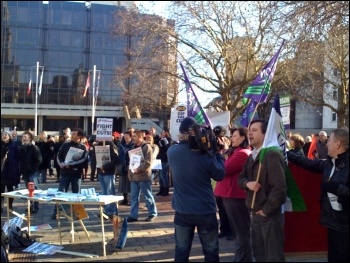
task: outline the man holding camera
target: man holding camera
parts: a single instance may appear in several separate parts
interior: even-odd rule
[[[196,226],[200,238],[205,258],[205,262],[219,262],[218,225],[216,214],[216,204],[210,180],[221,181],[224,177],[225,172],[224,167],[224,157],[219,153],[217,148],[211,152],[207,149],[203,150],[203,145],[196,145],[199,147],[193,147],[194,143],[199,141],[194,134],[193,127],[198,127],[197,122],[191,117],[186,117],[181,123],[179,130],[179,143],[170,147],[167,152],[169,165],[172,172],[174,189],[172,201],[172,207],[175,211],[174,223],[175,227],[175,262],[186,262],[188,261]]]

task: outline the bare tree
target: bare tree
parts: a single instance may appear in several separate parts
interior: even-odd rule
[[[348,125],[349,121],[348,113],[349,109],[349,12],[349,3],[345,1],[280,1],[275,3],[275,12],[279,15],[279,19],[285,26],[291,34],[289,42],[295,49],[295,54],[292,62],[289,63],[288,72],[284,81],[294,99],[301,101],[314,106],[322,106],[327,107],[337,114],[337,127]]]
[[[123,37],[125,41],[124,51],[125,49],[124,63],[116,68],[115,73],[114,80],[123,91],[122,99],[122,103],[132,109],[136,107],[140,109],[143,115],[151,117],[160,112],[170,112],[170,108],[176,103],[178,92],[177,82],[175,77],[176,73],[176,65],[174,48],[168,44],[170,38],[161,38],[156,32],[158,26],[168,28],[165,30],[174,31],[172,23],[160,17],[141,14],[135,10],[120,10],[115,15],[116,22],[112,34],[116,37]]]
[[[186,67],[193,85],[203,92],[212,94],[213,100],[212,106],[217,110],[230,111],[232,121],[238,117],[244,108],[241,102],[242,96],[259,71],[277,50],[283,38],[287,40],[282,52],[272,84],[272,93],[281,90],[292,95],[294,99],[302,100],[313,105],[330,107],[339,115],[338,126],[343,124],[344,116],[348,116],[348,42],[348,3],[343,1],[312,2],[308,1],[249,1],[245,2],[229,1],[171,1],[169,7],[171,18],[175,26],[164,26],[164,19],[127,13],[119,14],[122,23],[118,22],[115,32],[138,37],[133,50],[126,69],[119,68],[119,80],[129,78],[129,84],[134,82],[148,91],[153,87],[160,87],[149,82],[148,76],[169,76],[181,78],[183,76],[174,74],[177,64],[177,57]],[[331,105],[325,100],[324,89],[328,84],[338,90],[338,106]],[[330,65],[338,71],[341,77],[339,82],[325,76],[325,65]],[[158,52],[166,47],[176,51],[171,60]],[[134,93],[125,87],[126,99],[131,101]],[[308,88],[312,93],[312,100],[308,100],[304,92]],[[172,103],[175,103],[179,91],[175,89]],[[160,99],[159,103],[163,105],[169,105],[167,100]],[[180,87],[186,87],[181,80]],[[178,82],[172,78],[174,85]]]

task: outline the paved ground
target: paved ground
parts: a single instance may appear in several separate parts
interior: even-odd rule
[[[170,196],[164,197],[155,196],[156,201],[159,214],[158,218],[152,222],[145,222],[144,220],[147,216],[147,210],[141,207],[138,222],[129,223],[128,237],[125,248],[122,250],[114,248],[112,225],[109,220],[105,220],[105,226],[107,246],[106,245],[107,256],[103,257],[101,241],[101,228],[97,206],[85,206],[89,218],[84,220],[85,225],[90,234],[90,239],[88,239],[79,223],[75,222],[75,242],[71,244],[69,235],[70,226],[68,220],[63,218],[61,220],[64,235],[63,240],[64,251],[72,251],[100,255],[96,258],[85,258],[59,253],[50,256],[44,255],[35,255],[19,251],[10,254],[10,258],[11,262],[84,262],[105,262],[109,261],[134,262],[147,262],[158,261],[162,262],[173,261],[174,247],[173,211],[171,208],[171,193]],[[33,232],[32,236],[39,242],[54,244],[59,246],[59,239],[56,220],[52,220],[53,205],[45,204],[40,204],[40,208],[37,214],[32,215],[32,225],[37,225],[48,223],[52,226],[52,230],[44,230]],[[287,262],[327,262],[326,253],[295,253],[286,255]],[[220,260],[223,262],[232,262],[234,259],[233,249],[234,241],[229,241],[224,238],[219,240],[220,244]],[[195,236],[190,257],[190,261],[204,261],[198,236]],[[82,188],[86,188],[95,187],[98,193],[100,189],[99,183],[96,180],[92,183],[88,178],[82,182]],[[14,208],[17,212],[24,213],[26,201],[16,200],[14,203]],[[56,177],[48,177],[48,183],[40,185],[42,189],[46,189],[50,187],[57,187],[58,183],[55,183]],[[130,206],[119,206],[119,215],[124,217],[128,216]],[[2,213],[1,218],[2,226],[6,219],[6,213]],[[155,194],[158,190],[158,185],[153,185],[153,191]],[[142,200],[141,205],[145,205]]]

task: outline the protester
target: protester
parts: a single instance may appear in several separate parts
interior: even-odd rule
[[[174,190],[172,201],[172,207],[175,211],[174,223],[175,229],[175,262],[188,262],[195,230],[196,228],[201,242],[205,262],[219,262],[218,223],[216,215],[216,203],[211,183],[211,179],[217,181],[221,181],[224,177],[225,172],[224,167],[224,160],[223,156],[215,151],[211,156],[208,154],[202,154],[200,150],[196,149],[190,149],[189,138],[194,135],[191,128],[198,123],[192,117],[185,117],[180,125],[179,132],[179,143],[170,147],[167,152],[169,163],[173,178]]]
[[[300,134],[294,133],[296,134],[292,134],[292,136],[290,138],[290,151],[291,151],[299,155],[304,156],[303,146],[304,144],[304,139]]]
[[[83,131],[79,128],[74,128],[71,133],[71,137],[69,142],[64,143],[60,149],[57,155],[57,161],[61,168],[61,174],[58,191],[67,192],[71,183],[72,193],[80,193],[81,179],[82,171],[84,167],[88,156],[88,152],[85,145],[81,144],[81,139],[84,135]],[[67,159],[67,157],[71,155],[67,152],[75,150],[75,154],[71,158]],[[52,219],[56,219],[57,210],[55,205],[53,216],[52,214]]]
[[[105,142],[109,147],[109,160],[104,163],[101,162],[101,167],[98,161],[96,160],[99,177],[99,182],[101,186],[101,191],[102,195],[116,195],[115,186],[115,170],[117,165],[119,161],[118,156],[118,149],[116,145],[112,142]],[[104,206],[104,213],[110,218],[108,219],[113,219],[113,215],[118,215],[118,211],[116,203],[112,203]],[[95,159],[96,157],[96,146],[94,146],[95,150]],[[100,142],[99,146],[103,145]]]
[[[158,214],[154,198],[152,194],[151,182],[151,178],[152,170],[151,172],[152,158],[152,150],[151,146],[144,141],[144,132],[139,130],[135,130],[132,135],[134,143],[132,150],[137,148],[141,148],[142,155],[140,163],[138,167],[128,170],[128,177],[130,181],[131,189],[131,209],[130,214],[127,220],[129,222],[133,222],[138,221],[138,216],[140,197],[140,192],[142,192],[146,202],[146,206],[148,210],[148,216],[144,221],[149,222],[155,220]]]
[[[302,148],[303,148],[304,156],[306,156],[307,158],[309,150],[311,145],[312,139],[312,137],[310,136],[306,136],[305,139],[305,143]]]
[[[293,163],[298,165],[308,170],[318,173],[322,173],[321,196],[320,200],[321,208],[320,224],[327,228],[328,234],[328,262],[349,262],[349,131],[345,128],[333,130],[327,143],[327,159],[318,159],[312,160],[296,155],[292,152],[288,152],[288,160]]]
[[[274,150],[267,151],[264,157],[260,155],[267,128],[267,121],[261,120],[253,120],[250,124],[248,133],[250,144],[254,148],[251,155],[249,156],[239,177],[238,182],[240,187],[246,190],[246,204],[251,210],[251,227],[252,249],[256,262],[285,262],[284,249],[284,232],[282,206],[286,201],[286,197],[287,187],[284,173],[285,169],[285,162],[281,152]],[[259,173],[259,181],[257,179]]]
[[[17,144],[12,140],[10,131],[2,131],[1,142],[1,159],[4,160],[4,166],[1,172],[1,193],[5,193],[5,187],[7,188],[7,192],[10,192],[14,190],[14,187],[18,185],[20,181],[19,162],[20,161],[19,148]],[[8,208],[12,210],[13,206],[13,198],[9,198],[9,203],[7,204]],[[2,195],[1,200],[1,212],[3,212],[4,202],[4,198]]]
[[[251,152],[249,145],[248,134],[247,128],[233,128],[231,132],[232,135],[231,140],[231,145],[233,149],[225,162],[225,176],[223,180],[217,183],[214,193],[222,198],[223,204],[227,214],[231,229],[235,234],[235,262],[252,262],[252,257],[250,235],[250,221],[249,210],[245,204],[246,191],[240,188],[238,184],[238,178],[243,169],[243,167]]]
[[[155,195],[168,196],[169,194],[170,181],[169,172],[169,167],[167,153],[168,148],[172,145],[172,141],[170,133],[168,128],[163,128],[162,132],[161,133],[161,138],[158,143],[159,148],[159,152],[157,158],[161,160],[162,169],[160,170],[159,175],[159,181],[160,189],[158,193]]]
[[[319,138],[316,143],[316,150],[315,157],[318,159],[327,159],[327,151],[328,153],[327,146],[327,133],[324,131],[320,131],[319,134]]]
[[[39,140],[34,144],[39,147],[42,157],[42,161],[39,167],[39,176],[40,178],[39,183],[46,183],[47,179],[47,171],[51,165],[51,160],[53,153],[53,148],[51,151],[51,146],[49,142],[47,140],[47,135],[46,131],[44,131],[39,134]]]
[[[22,134],[22,145],[20,149],[20,172],[27,188],[28,188],[28,182],[33,182],[35,186],[35,189],[38,189],[38,185],[39,167],[42,161],[41,153],[39,147],[33,144],[33,134],[28,131]],[[35,214],[39,208],[38,202],[31,202],[31,214]]]
[[[56,170],[57,178],[56,183],[60,181],[61,168],[57,161],[57,157],[59,150],[64,143],[65,142],[65,138],[64,135],[59,135],[58,138],[58,142],[57,140],[54,144],[54,166]]]
[[[128,151],[133,148],[134,144],[132,140],[132,133],[127,131],[125,133],[123,137],[125,142],[120,144],[122,145],[124,152],[124,159],[122,167],[121,172],[119,175],[119,177],[118,192],[123,194],[123,199],[120,203],[120,205],[129,205],[128,199],[128,195],[131,191],[130,182],[128,177],[128,173],[129,161],[130,161]]]

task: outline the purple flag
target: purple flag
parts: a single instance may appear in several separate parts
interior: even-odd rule
[[[242,127],[248,127],[250,122],[255,119],[258,119],[258,115],[257,112],[254,112],[257,105],[258,104],[257,101],[251,99],[245,110],[242,116],[241,123]],[[253,112],[254,114],[254,116],[253,117]]]
[[[272,81],[275,71],[276,68],[279,55],[284,44],[284,39],[282,43],[282,44],[278,51],[258,74],[246,91],[243,95],[243,103],[247,103],[248,99],[251,99],[257,101],[258,103],[265,102],[269,93]]]
[[[197,97],[191,85],[184,68],[182,64],[180,62],[180,65],[183,71],[185,80],[187,96],[187,115],[188,117],[192,117],[196,120],[199,125],[206,125],[211,127],[212,129],[212,124],[204,110],[199,102]]]

